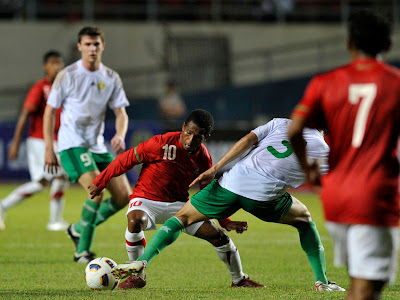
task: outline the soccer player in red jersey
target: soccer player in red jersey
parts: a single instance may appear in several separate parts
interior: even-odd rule
[[[133,261],[143,254],[146,243],[143,231],[157,229],[156,224],[161,224],[178,212],[188,199],[189,184],[200,174],[212,166],[212,159],[207,149],[203,143],[210,135],[214,122],[210,113],[204,110],[199,109],[191,112],[184,123],[181,132],[172,132],[155,136],[133,148],[117,156],[109,166],[99,174],[89,187],[92,197],[99,195],[113,177],[123,174],[136,165],[143,164],[138,181],[130,197],[129,207],[127,212],[128,226],[125,234],[126,244],[129,260]],[[185,228],[186,233],[209,241],[214,247],[218,256],[226,265],[232,278],[233,286],[246,287],[259,287],[264,286],[250,279],[243,272],[239,252],[233,243],[222,229],[218,227],[214,221],[202,221]],[[140,277],[133,276],[119,284],[119,288],[123,289],[143,287],[146,282]],[[234,222],[229,219],[224,219],[219,223],[228,230],[235,230],[240,233],[247,229],[247,222]],[[200,185],[200,189],[205,186]]]
[[[397,266],[399,208],[398,188],[399,172],[399,165],[397,157],[397,143],[400,132],[400,71],[384,63],[377,57],[389,49],[391,44],[391,27],[387,20],[371,12],[363,11],[354,14],[349,20],[348,29],[348,49],[353,59],[351,63],[315,77],[310,82],[300,103],[294,110],[292,116],[293,121],[289,129],[289,138],[310,183],[316,185],[322,184],[321,196],[328,228],[335,242],[335,265],[348,265],[348,272],[351,279],[351,286],[346,299],[379,299],[385,284],[395,280]],[[304,126],[311,126],[326,129],[331,149],[329,159],[329,173],[321,179],[317,163],[308,161],[302,134]]]
[[[68,225],[62,218],[64,203],[64,193],[69,184],[64,171],[60,169],[57,174],[49,174],[44,171],[44,155],[45,147],[43,137],[43,115],[49,93],[53,82],[57,74],[64,66],[62,58],[59,52],[55,51],[47,51],[43,57],[43,68],[46,74],[44,78],[35,83],[31,88],[26,98],[16,126],[13,139],[8,154],[8,159],[15,160],[18,156],[20,145],[28,119],[29,123],[28,137],[26,142],[27,146],[28,162],[31,181],[20,186],[0,202],[0,230],[5,230],[5,211],[44,189],[44,188],[51,180],[50,195],[50,207],[49,222],[46,229],[53,231],[65,230]],[[57,122],[54,134],[55,138],[59,126],[60,114],[60,109],[57,113],[56,123]]]

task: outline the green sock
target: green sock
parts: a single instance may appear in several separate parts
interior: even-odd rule
[[[119,205],[115,203],[111,197],[105,200],[101,203],[97,213],[94,225],[97,226],[104,222],[110,217],[123,208],[119,206]],[[81,221],[74,223],[74,230],[80,234],[81,233],[83,228],[82,225]]]
[[[82,225],[81,221],[79,221],[73,224],[75,231],[79,233],[80,235],[81,233],[83,228]]]
[[[101,204],[97,213],[95,221],[95,226],[97,226],[104,222],[110,217],[120,210],[121,209],[123,208],[113,201],[112,197],[109,198],[105,199]]]
[[[82,208],[81,217],[81,221],[79,222],[81,227],[81,235],[79,241],[77,252],[78,253],[85,251],[89,251],[92,243],[95,227],[94,223],[97,213],[98,207],[99,209],[99,204],[92,201],[87,198]]]
[[[145,260],[149,264],[152,259],[157,255],[166,247],[174,242],[184,230],[184,226],[179,219],[175,217],[172,217],[166,221],[160,229],[156,231],[156,232],[147,245],[145,249],[144,254],[137,259],[138,261]]]
[[[320,281],[327,285],[328,281],[326,275],[326,265],[324,249],[317,229],[315,223],[311,221],[311,222],[305,224],[302,228],[298,228],[300,239],[300,241],[302,248],[307,255],[309,261],[316,281]]]

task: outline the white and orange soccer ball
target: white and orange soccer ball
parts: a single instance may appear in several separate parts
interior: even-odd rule
[[[87,264],[85,271],[85,280],[87,284],[91,289],[96,290],[111,290],[115,288],[118,284],[118,280],[113,276],[111,272],[113,268],[117,265],[116,262],[109,258],[105,257],[98,257]]]

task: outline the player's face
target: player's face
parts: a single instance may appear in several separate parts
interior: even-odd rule
[[[50,81],[54,81],[55,78],[59,71],[61,71],[64,67],[64,63],[62,58],[61,57],[51,56],[44,65],[43,68],[50,80]]]
[[[197,125],[191,121],[188,124],[184,123],[182,127],[182,132],[180,136],[180,140],[184,149],[185,150],[191,153],[197,151],[200,146],[208,137],[208,135],[205,135],[205,129],[201,128]]]
[[[81,37],[81,41],[76,45],[78,45],[78,49],[81,53],[82,58],[83,62],[92,65],[94,65],[101,62],[101,58],[105,45],[102,41],[100,36],[95,37],[87,36],[89,35],[85,35]]]

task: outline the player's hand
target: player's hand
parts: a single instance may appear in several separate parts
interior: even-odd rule
[[[197,182],[205,186],[212,182],[213,179],[215,178],[216,172],[211,169],[213,168],[211,168],[209,169],[198,176],[189,186],[189,188],[193,187]]]
[[[307,180],[311,187],[316,191],[317,191],[320,189],[321,185],[321,175],[319,165],[317,161],[318,160],[313,160],[308,166],[305,172]]]
[[[51,174],[55,174],[57,171],[59,167],[59,165],[56,157],[54,153],[54,151],[46,150],[45,153],[45,158],[44,171],[45,171]]]
[[[111,145],[114,151],[117,155],[120,154],[125,151],[126,147],[124,138],[120,136],[115,135],[111,140]]]
[[[88,186],[88,189],[90,194],[90,198],[93,199],[97,196],[99,196],[102,192],[102,190],[97,187],[97,186],[92,183]]]
[[[240,234],[241,234],[245,231],[247,231],[248,227],[248,223],[244,221],[231,221],[225,225],[225,228],[229,231],[233,230]]]
[[[12,143],[8,153],[8,158],[12,160],[13,160],[17,159],[19,150],[19,145],[18,145],[14,143]]]

